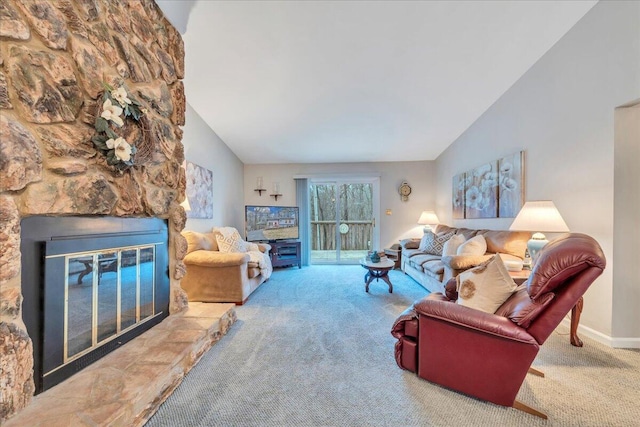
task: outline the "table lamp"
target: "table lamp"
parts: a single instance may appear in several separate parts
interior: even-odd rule
[[[525,203],[509,228],[510,230],[534,232],[533,236],[527,243],[527,247],[533,263],[535,264],[539,250],[543,248],[548,242],[543,232],[553,233],[562,232],[567,232],[570,230],[552,201],[529,201]]]
[[[190,204],[188,198],[189,197],[185,197],[185,200],[179,205],[182,206],[184,208],[185,212],[191,211]]]
[[[417,224],[425,225],[423,230],[425,233],[429,231],[433,231],[433,229],[439,222],[438,218],[434,211],[430,210],[426,210],[422,212]]]

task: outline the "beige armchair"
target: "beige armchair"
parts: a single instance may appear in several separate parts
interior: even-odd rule
[[[189,301],[212,302],[232,302],[238,304],[243,304],[252,292],[269,278],[272,270],[269,254],[271,247],[267,244],[248,244],[244,242],[238,246],[246,250],[241,252],[220,252],[216,236],[217,232],[215,228],[211,233],[201,233],[193,231],[183,231],[182,233],[188,244],[187,254],[184,259],[186,267],[186,273],[181,282],[182,287],[188,295]]]

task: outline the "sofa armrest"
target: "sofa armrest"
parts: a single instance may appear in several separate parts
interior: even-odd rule
[[[418,249],[420,244],[420,239],[412,238],[410,239],[404,239],[400,241],[400,246],[401,244],[402,249]]]
[[[526,330],[520,327],[507,318],[467,307],[448,301],[433,299],[427,299],[416,303],[414,308],[418,316],[426,316],[461,326],[466,329],[489,334],[499,337],[517,341],[528,344],[538,345],[536,341]]]
[[[495,254],[487,254],[478,256],[470,255],[462,255],[446,256],[442,257],[442,261],[445,266],[450,268],[453,270],[466,270],[473,267],[477,266],[493,257]]]
[[[211,267],[226,267],[240,265],[248,263],[251,257],[246,253],[223,253],[216,251],[196,250],[186,255],[183,262],[187,265],[195,265]]]

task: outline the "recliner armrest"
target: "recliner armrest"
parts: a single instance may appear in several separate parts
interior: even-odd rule
[[[518,326],[513,322],[507,318],[484,312],[446,301],[431,299],[427,299],[416,303],[414,307],[416,312],[420,316],[426,316],[461,326],[470,329],[500,337],[517,341],[528,344],[538,344],[534,338],[524,329]]]
[[[246,253],[224,253],[217,251],[196,250],[186,255],[183,261],[186,265],[194,265],[210,267],[226,267],[247,264],[251,257]]]

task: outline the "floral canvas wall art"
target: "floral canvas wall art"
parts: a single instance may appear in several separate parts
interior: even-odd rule
[[[186,193],[190,206],[191,210],[187,212],[187,218],[213,218],[213,196],[212,191],[213,187],[212,183],[213,179],[213,175],[211,171],[189,161],[185,161],[186,179]]]
[[[467,219],[488,218],[496,218],[498,214],[498,176],[497,161],[493,161],[480,166],[466,173],[467,177],[466,181],[467,185],[465,195],[465,215]]]
[[[466,177],[466,173],[462,173],[453,177],[452,194],[452,208],[453,212],[452,219],[461,219],[465,218],[465,199]]]
[[[498,160],[499,176],[499,198],[498,202],[499,208],[499,217],[504,218],[511,218],[516,216],[523,205],[524,195],[524,151],[522,151],[502,158]]]

